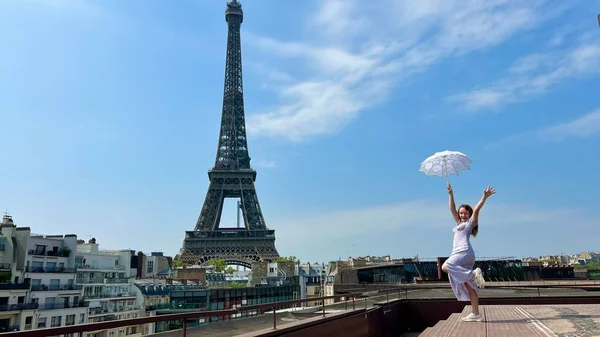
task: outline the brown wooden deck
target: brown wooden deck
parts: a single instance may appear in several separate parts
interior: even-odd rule
[[[577,318],[577,314],[584,318],[588,311],[600,313],[600,305],[589,306],[591,305],[545,306],[526,306],[491,305],[489,306],[481,306],[480,310],[484,317],[484,322],[462,322],[460,317],[465,317],[471,310],[471,306],[466,306],[462,313],[453,314],[445,320],[439,321],[436,325],[425,330],[418,336],[425,337],[497,337],[503,336],[518,337],[553,337],[558,336],[552,329],[545,325],[542,321],[552,322],[554,329],[561,329],[560,323],[562,319],[562,326],[573,326],[570,321]],[[562,317],[560,313],[560,308],[567,308],[571,314],[578,313],[573,316]],[[547,311],[552,311],[552,314],[541,315],[541,308]],[[600,329],[600,325],[592,328]],[[600,318],[599,315],[593,318]]]

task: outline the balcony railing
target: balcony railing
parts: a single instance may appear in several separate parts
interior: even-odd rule
[[[39,306],[39,310],[49,310],[60,309],[79,308],[88,307],[89,303],[87,303],[83,301],[76,303],[64,304],[66,303],[48,303],[40,305]]]
[[[146,306],[146,311],[161,310],[174,310],[197,309],[207,309],[207,305],[204,301],[203,303],[170,303],[158,304]]]
[[[0,290],[26,290],[30,289],[30,284],[28,283],[21,283],[17,284],[13,283],[0,283]]]
[[[134,311],[141,310],[141,306],[123,306],[125,307],[111,308],[113,309],[102,308],[98,308],[98,307],[89,309],[89,316],[100,315],[111,314],[130,311]]]
[[[106,293],[102,293],[98,294],[84,294],[85,299],[87,300],[92,299],[113,298],[132,297],[136,297],[136,293],[112,293],[114,294]]]
[[[11,269],[11,264],[9,263],[0,263],[0,270],[11,270],[12,268]]]
[[[76,269],[75,268],[53,267],[34,267],[28,266],[25,268],[25,272],[38,273],[76,273]]]
[[[72,284],[74,285],[51,285],[42,284],[38,285],[32,285],[31,288],[32,291],[52,291],[71,290],[80,290],[83,288],[82,285]]]
[[[31,249],[29,250],[28,251],[28,255],[45,256],[65,257],[69,257],[70,251],[52,251]]]
[[[125,266],[118,265],[116,266],[109,266],[105,267],[101,266],[94,266],[77,264],[76,267],[77,269],[82,270],[116,270],[121,271],[125,270]]]
[[[39,305],[36,303],[30,303],[26,304],[20,304],[4,305],[0,305],[0,311],[14,311],[29,310],[38,309]]]
[[[123,278],[121,279],[105,279],[105,283],[110,284],[119,284],[117,283],[125,284],[129,283],[129,279]]]
[[[128,284],[130,280],[125,278],[121,279],[97,278],[91,279],[77,278],[75,283],[84,284]]]
[[[4,251],[6,247],[6,245],[4,244],[0,244],[0,251]]]

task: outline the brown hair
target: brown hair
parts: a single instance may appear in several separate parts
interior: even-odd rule
[[[462,208],[469,212],[469,219],[473,214],[473,210],[471,206],[467,204],[463,204],[458,207],[458,212]],[[472,230],[471,235],[474,235],[472,236],[476,237],[478,233],[478,224],[475,224],[475,225]]]

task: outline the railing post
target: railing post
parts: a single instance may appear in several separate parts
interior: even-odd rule
[[[182,337],[186,337],[187,331],[187,319],[183,319],[182,322]]]
[[[325,316],[325,299],[326,298],[322,297],[322,312],[324,318]]]
[[[408,299],[408,288],[405,288],[405,299]]]
[[[276,306],[273,306],[273,329],[276,330],[277,322],[276,310],[277,310]]]
[[[540,291],[540,287],[539,286],[537,287],[538,297],[541,297]]]
[[[390,291],[386,290],[386,302],[390,302],[389,301],[389,292]],[[388,304],[390,303],[386,303]]]
[[[352,304],[353,310],[356,310],[355,303],[355,298],[353,295],[352,300]]]

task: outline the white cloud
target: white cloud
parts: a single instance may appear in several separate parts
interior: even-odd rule
[[[470,1],[449,0],[405,1],[388,0],[373,2],[354,0],[330,0],[323,2],[317,12],[310,15],[307,21],[308,31],[314,33],[315,38],[310,41],[293,42],[281,41],[245,33],[244,38],[251,46],[263,51],[265,58],[292,59],[295,72],[295,82],[277,86],[283,104],[249,115],[248,120],[249,131],[258,135],[283,137],[293,141],[303,141],[316,136],[335,132],[361,112],[379,103],[388,96],[392,85],[401,79],[423,70],[447,57],[460,55],[498,45],[520,31],[531,29],[547,18],[548,12],[541,10],[544,1],[515,2],[506,0]],[[500,100],[488,95],[487,100]],[[265,61],[271,65],[277,63]]]
[[[271,160],[260,159],[255,165],[256,167],[265,168],[273,168],[277,167],[277,165],[275,161]]]
[[[600,109],[599,109],[569,122],[552,126],[538,131],[537,134],[540,139],[554,141],[561,141],[571,137],[576,138],[583,138],[595,135],[600,134]]]
[[[584,39],[574,47],[546,53],[537,53],[521,58],[510,67],[505,77],[488,87],[454,95],[449,97],[450,101],[455,102],[470,110],[479,110],[489,108],[497,108],[504,105],[526,100],[547,92],[554,86],[567,79],[583,77],[600,73],[600,41],[596,38]]]
[[[523,142],[532,140],[546,142],[558,142],[566,140],[569,138],[585,138],[594,136],[600,134],[600,109],[597,109],[589,113],[579,117],[571,121],[546,127],[539,130],[531,131],[513,135],[499,141],[487,145],[486,148],[492,148],[497,146],[509,144],[517,142]]]

